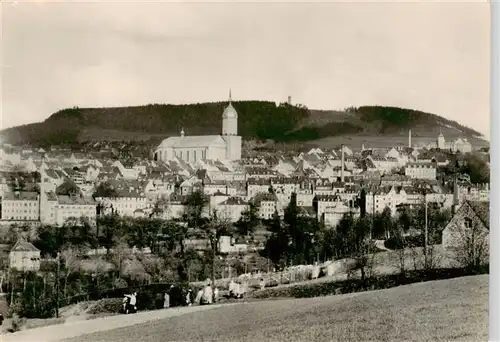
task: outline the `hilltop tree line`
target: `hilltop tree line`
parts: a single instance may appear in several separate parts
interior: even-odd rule
[[[95,130],[97,126],[102,130],[110,130],[114,132],[125,132],[158,135],[178,135],[182,127],[188,135],[221,134],[221,115],[228,102],[216,102],[181,105],[159,104],[151,104],[144,106],[108,108],[82,108],[74,107],[61,110],[53,114],[45,122],[10,128],[2,132],[6,140],[14,144],[31,144],[35,146],[47,147],[52,145],[81,146],[81,140],[85,137],[86,129]],[[314,113],[304,106],[282,103],[277,106],[275,102],[263,101],[240,101],[232,103],[239,115],[238,122],[238,132],[244,139],[273,140],[277,142],[310,141],[331,136],[346,135],[367,132],[379,134],[387,134],[398,133],[415,125],[426,126],[432,129],[443,123],[454,126],[469,134],[477,135],[477,132],[435,115],[402,108],[378,106],[367,106],[347,109],[353,116],[344,122],[331,121],[318,126],[313,123]],[[131,140],[130,135],[123,133],[124,140]]]

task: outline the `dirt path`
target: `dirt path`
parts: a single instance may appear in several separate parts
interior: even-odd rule
[[[226,304],[218,304],[207,306],[198,306],[174,308],[144,312],[140,312],[133,315],[121,315],[105,317],[100,319],[77,321],[27,330],[14,333],[2,336],[1,342],[52,342],[75,337],[85,334],[87,334],[125,327],[138,324],[143,324],[155,320],[178,316],[189,313],[214,309],[224,306],[238,305],[230,303]]]

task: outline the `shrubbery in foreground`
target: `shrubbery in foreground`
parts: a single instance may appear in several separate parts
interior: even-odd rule
[[[253,293],[251,297],[260,299],[275,298],[307,298],[338,294],[343,294],[373,290],[385,289],[420,282],[449,279],[465,276],[484,274],[489,274],[489,264],[475,269],[457,268],[447,268],[428,270],[409,271],[404,274],[383,275],[371,277],[364,280],[358,279],[350,279],[341,281],[307,284],[293,286],[281,288],[270,288]]]

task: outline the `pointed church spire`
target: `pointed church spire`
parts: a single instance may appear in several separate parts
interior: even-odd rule
[[[229,104],[233,103],[232,102],[231,89],[229,89]]]

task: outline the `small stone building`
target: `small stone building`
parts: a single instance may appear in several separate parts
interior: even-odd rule
[[[489,248],[489,202],[465,201],[458,209],[453,217],[443,230],[442,235],[442,244],[445,249],[452,249],[465,244],[484,244],[485,248]]]

